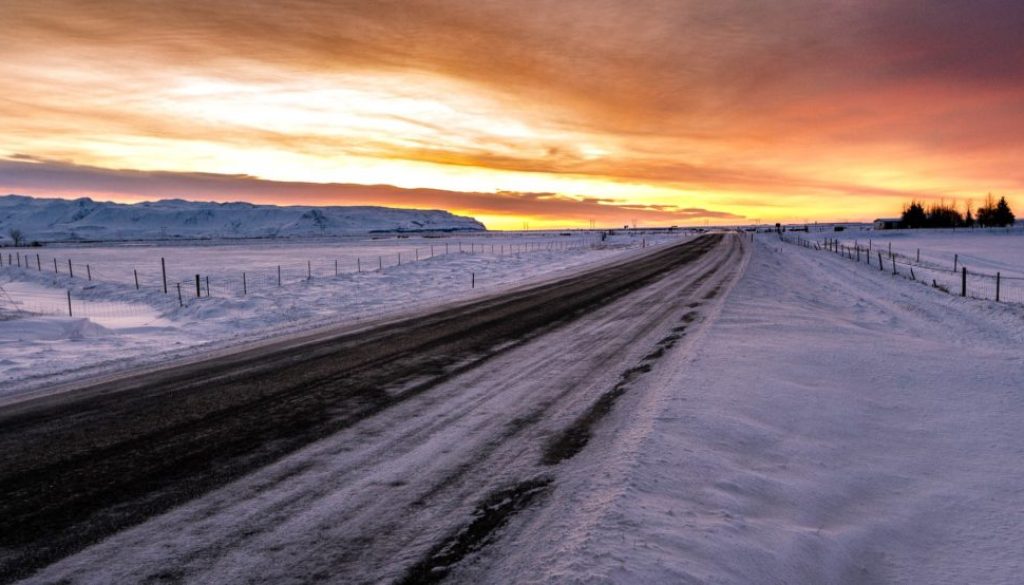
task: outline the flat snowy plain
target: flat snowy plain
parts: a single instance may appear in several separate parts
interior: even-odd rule
[[[722,283],[722,295],[702,309],[700,321],[616,405],[580,454],[552,469],[554,487],[504,528],[496,541],[453,570],[451,583],[545,583],[908,584],[1019,583],[1024,563],[1024,306],[956,297],[823,252],[803,249],[762,234],[748,248],[736,278]],[[449,411],[393,412],[357,431],[326,439],[260,472],[73,555],[35,575],[28,583],[103,583],[151,576],[166,568],[193,568],[164,573],[191,582],[281,582],[280,570],[313,571],[316,559],[303,556],[325,548],[344,526],[332,524],[332,508],[344,509],[347,495],[332,495],[331,482],[346,477],[345,458],[362,456],[349,442],[394,431],[402,420],[437,423],[419,446],[394,460],[369,453],[366,490],[414,480],[396,473],[425,465],[424,453],[449,453],[490,423],[492,408],[480,410],[476,421],[470,393],[463,419],[444,424]],[[468,255],[457,259],[460,274],[473,259]],[[1021,253],[1008,269],[1024,270]],[[577,261],[600,260],[599,254],[588,252]],[[479,388],[467,382],[463,393]]]
[[[952,269],[955,259],[958,266],[967,266],[972,269],[993,274],[998,271],[1005,276],[1024,276],[1024,225],[1011,228],[885,230],[877,231],[869,229],[849,229],[842,232],[810,232],[810,236],[819,239],[826,237],[836,238],[846,245],[857,243],[864,245],[870,240],[876,249],[886,251],[891,244],[893,252],[916,258],[919,249],[922,261],[931,262]]]
[[[602,241],[596,233],[498,233],[433,238],[381,236],[322,241],[206,241],[183,245],[49,246],[37,249],[3,249],[5,267],[0,269],[0,309],[22,308],[51,315],[0,321],[0,402],[61,381],[197,355],[223,347],[344,322],[377,318],[392,312],[470,298],[543,278],[557,277],[571,270],[635,251],[693,236],[685,234],[630,234],[623,231]],[[210,277],[211,296],[195,299],[194,275],[202,275],[201,292],[206,295],[206,277]],[[28,259],[27,268],[11,268],[6,256],[20,253]],[[164,257],[170,284],[169,295],[162,292],[160,259]],[[184,281],[185,307],[180,307],[174,283]],[[74,317],[67,317],[67,293],[71,290]],[[73,261],[75,279],[68,276],[67,260]],[[133,269],[138,271],[141,290],[135,289]],[[243,295],[242,273],[247,272],[247,294]],[[277,286],[277,265],[282,269],[282,286]],[[87,266],[93,280],[82,278]]]

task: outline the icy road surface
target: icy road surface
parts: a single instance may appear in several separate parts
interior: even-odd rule
[[[699,325],[741,269],[744,245],[738,237],[716,235],[662,248],[553,283],[523,289],[360,332],[327,335],[190,366],[8,406],[0,415],[0,488],[7,496],[0,504],[0,566],[6,579],[24,575],[118,530],[124,530],[43,570],[34,581],[111,582],[182,580],[197,582],[423,582],[437,579],[487,546],[504,524],[557,487],[559,467],[580,452],[615,401],[657,369],[660,358]]]

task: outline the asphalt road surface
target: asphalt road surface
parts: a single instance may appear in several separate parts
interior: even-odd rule
[[[701,322],[701,306],[717,296],[735,275],[745,249],[739,237],[714,233],[565,278],[355,331],[326,331],[204,361],[115,379],[0,408],[0,583],[19,579],[157,582],[434,582],[446,578],[462,559],[480,552],[518,511],[536,504],[557,480],[557,466],[581,450],[619,397],[655,366],[662,353]],[[173,535],[200,525],[205,528],[182,539]],[[238,561],[254,549],[260,560]]]

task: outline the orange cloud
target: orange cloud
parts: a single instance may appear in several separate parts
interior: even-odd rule
[[[0,95],[0,138],[8,150],[100,168],[249,175],[278,183],[365,183],[478,194],[498,202],[485,213],[534,215],[521,205],[543,205],[526,197],[507,208],[501,192],[554,193],[569,201],[610,200],[599,205],[624,209],[708,209],[763,220],[842,217],[866,219],[895,211],[907,197],[962,197],[994,190],[1016,201],[1024,185],[1020,162],[1024,149],[1024,83],[1018,71],[1024,59],[1024,5],[1015,0],[955,0],[920,5],[872,0],[861,2],[656,0],[639,4],[615,0],[408,0],[401,2],[250,0],[245,2],[13,0],[4,4],[9,25],[0,49],[0,74],[9,89]],[[74,186],[54,181],[61,191],[75,193]]]

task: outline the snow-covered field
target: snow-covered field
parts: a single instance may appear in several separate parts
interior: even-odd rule
[[[851,245],[855,242],[865,245],[871,240],[873,248],[888,251],[890,244],[894,253],[916,258],[919,249],[921,260],[952,269],[955,256],[959,267],[965,265],[972,269],[993,274],[998,271],[1007,276],[1024,276],[1024,226],[1011,228],[962,229],[874,230],[847,230],[843,232],[813,232],[808,235],[820,239],[827,237],[840,239],[844,244]]]
[[[786,240],[792,243],[813,242],[823,247],[828,239],[839,244],[833,251],[866,265],[871,264],[878,270],[878,254],[882,253],[885,270],[927,285],[940,287],[952,294],[963,294],[975,298],[1024,304],[1024,228],[959,229],[925,230],[888,230],[878,231],[854,228],[839,232],[786,233]]]
[[[2,250],[5,265],[23,255],[22,263],[33,269],[66,275],[71,271],[79,278],[91,276],[92,280],[135,286],[135,273],[142,288],[162,288],[162,269],[166,269],[169,283],[192,283],[196,274],[211,280],[211,286],[231,295],[243,293],[242,273],[247,271],[248,285],[252,290],[277,285],[277,267],[281,266],[282,284],[305,280],[311,274],[316,277],[334,276],[336,262],[339,273],[367,271],[456,252],[486,253],[498,256],[549,248],[555,250],[590,247],[601,242],[595,233],[575,232],[563,237],[557,232],[523,234],[489,232],[448,236],[385,235],[349,238],[233,241],[229,240],[196,241],[177,244],[140,243],[117,245],[46,246],[38,249]],[[613,236],[607,243],[612,246],[626,245],[658,237],[649,235]]]
[[[0,310],[24,309],[48,315],[0,321],[0,399],[68,379],[198,354],[210,349],[331,324],[377,317],[389,312],[467,298],[557,274],[578,267],[689,236],[681,234],[619,234],[602,241],[597,234],[575,232],[567,237],[555,233],[491,233],[440,238],[398,237],[286,242],[221,242],[176,246],[141,245],[58,247],[2,252],[28,255],[28,268],[10,268],[6,256],[0,274]],[[160,258],[164,258],[171,283],[167,295],[162,289]],[[202,274],[201,299],[195,296],[194,274]],[[183,280],[183,303],[180,307],[175,284]],[[72,258],[75,278],[68,277],[67,261]],[[135,289],[133,269],[139,271],[140,289]],[[277,285],[277,265],[282,266],[282,285]],[[72,316],[68,317],[68,290],[72,298]],[[210,277],[210,296],[206,296],[206,278]],[[87,266],[93,280],[83,278]],[[247,273],[244,292],[241,273]]]

